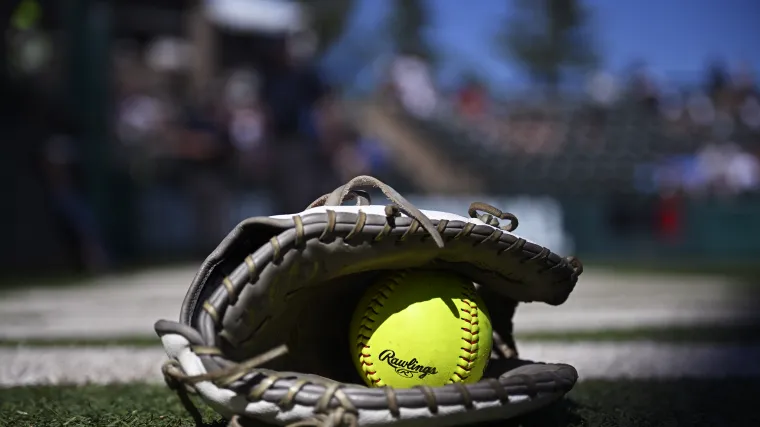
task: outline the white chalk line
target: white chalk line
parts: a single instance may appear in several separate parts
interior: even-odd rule
[[[700,379],[760,377],[760,345],[749,346],[744,345],[675,344],[647,342],[632,342],[600,343],[596,342],[554,343],[531,342],[520,346],[522,358],[536,361],[568,363],[576,367],[582,380],[603,379],[663,379],[696,378]],[[59,347],[51,348],[15,347],[11,348],[0,348],[0,387],[43,385],[65,385],[131,383],[137,382],[158,383],[163,382],[160,368],[166,357],[161,348],[103,347]]]

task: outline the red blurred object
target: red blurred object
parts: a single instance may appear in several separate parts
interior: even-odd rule
[[[682,197],[676,193],[671,194],[666,194],[661,196],[657,214],[658,228],[659,234],[662,240],[672,243],[677,243],[680,239],[683,226],[683,209],[682,211],[683,202]]]
[[[483,87],[479,85],[468,85],[459,92],[458,97],[458,106],[460,114],[467,119],[476,119],[481,117],[486,113],[487,101],[487,94]]]

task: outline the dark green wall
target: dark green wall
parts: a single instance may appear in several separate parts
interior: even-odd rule
[[[657,201],[643,199],[624,204],[617,210],[627,212],[627,218],[622,220],[629,226],[621,230],[614,225],[613,201],[600,198],[577,198],[562,201],[565,217],[565,226],[574,237],[578,253],[594,259],[626,259],[641,260],[661,258],[674,258],[702,260],[749,262],[760,259],[760,196],[729,199],[685,200],[681,208],[682,228],[675,239],[664,239],[657,230]]]

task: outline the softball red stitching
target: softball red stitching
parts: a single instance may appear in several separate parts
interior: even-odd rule
[[[367,358],[371,358],[371,354],[368,352],[363,351],[370,348],[370,346],[364,345],[360,354],[362,358],[361,362],[362,366],[372,366],[373,364],[372,362],[368,362],[362,359]],[[376,371],[366,370],[365,375],[369,378],[369,376],[376,375],[377,373]],[[371,380],[376,383],[380,381],[381,380],[372,380],[370,377],[370,381]]]
[[[479,342],[479,338],[477,334],[473,334],[472,327],[478,325],[478,310],[477,305],[469,300],[474,298],[470,290],[462,288],[463,296],[461,300],[469,309],[460,308],[461,312],[469,314],[471,319],[462,318],[462,320],[470,326],[468,327],[461,327],[462,331],[466,332],[469,337],[462,336],[462,340],[471,346],[475,345]],[[477,356],[477,352],[463,347],[462,349],[468,356],[464,356],[460,355],[459,358],[471,366],[475,361]],[[458,372],[453,372],[459,379],[464,380],[467,376],[468,378],[473,367],[463,366],[457,363],[457,367],[462,369],[466,374],[464,376]],[[452,379],[449,381],[453,381],[454,376],[452,374]]]
[[[361,320],[362,322],[367,321],[371,324],[375,323],[376,319],[370,316],[370,312],[375,315],[379,315],[378,309],[384,308],[384,300],[387,300],[398,284],[397,282],[399,273],[392,277],[381,287],[377,290],[377,294],[369,301],[364,315]],[[357,338],[359,345],[363,345],[360,355],[362,366],[372,366],[374,363],[363,359],[371,360],[371,353],[369,350],[370,346],[365,343],[371,338],[359,332]],[[377,371],[364,370],[364,374],[369,380],[376,384],[380,383],[383,379],[373,379],[369,377],[377,375]],[[371,333],[374,329],[370,326],[364,324],[360,326],[359,330],[365,329]],[[373,307],[375,304],[378,308]]]

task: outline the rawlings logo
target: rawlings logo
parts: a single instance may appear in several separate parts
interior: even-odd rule
[[[434,375],[438,373],[435,367],[420,365],[415,357],[408,361],[397,358],[394,350],[387,349],[381,352],[379,356],[379,360],[386,363],[390,366],[395,369],[396,373],[401,376],[407,378],[412,378],[415,374],[419,374],[420,379],[424,378],[428,375]]]

